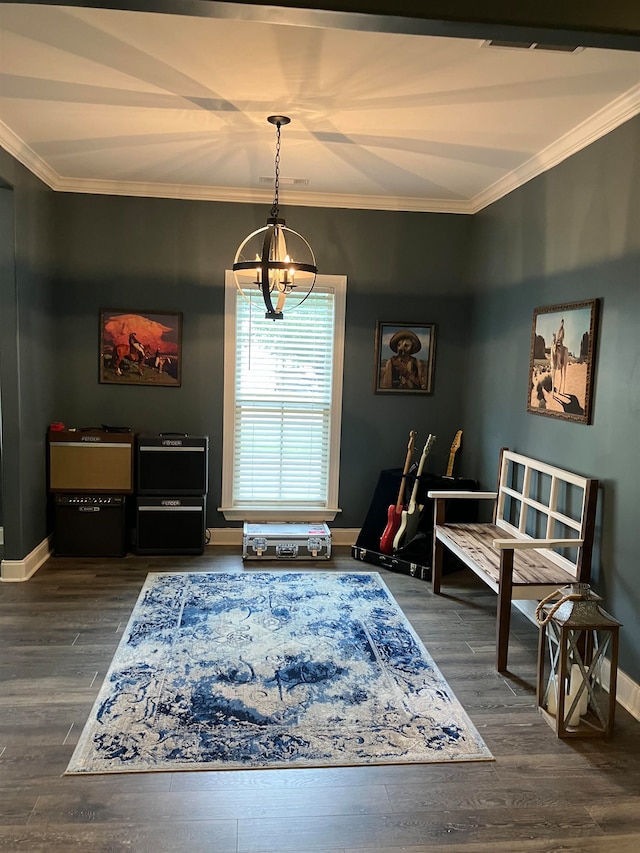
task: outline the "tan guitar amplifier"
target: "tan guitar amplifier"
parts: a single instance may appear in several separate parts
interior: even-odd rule
[[[49,479],[49,491],[54,492],[129,494],[133,492],[133,458],[134,434],[96,430],[70,430],[66,431],[50,431],[48,435]]]

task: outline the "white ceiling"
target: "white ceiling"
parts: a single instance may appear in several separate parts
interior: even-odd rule
[[[488,47],[480,40],[388,33],[221,18],[203,18],[142,12],[0,3],[0,144],[55,190],[234,201],[272,201],[276,129],[265,120],[273,113],[291,116],[292,123],[282,129],[280,204],[421,211],[476,212],[640,112],[640,53],[589,48],[573,53]]]

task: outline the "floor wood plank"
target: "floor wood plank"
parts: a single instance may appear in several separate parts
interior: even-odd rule
[[[98,559],[51,558],[26,584],[0,584],[0,851],[174,853],[434,853],[440,850],[471,853],[635,853],[640,844],[640,724],[619,708],[613,738],[561,741],[541,718],[535,708],[536,630],[518,611],[513,611],[509,673],[500,675],[494,669],[495,598],[467,569],[447,574],[445,596],[432,596],[429,583],[380,569],[380,573],[495,756],[495,762],[333,768],[63,776],[65,770],[144,581],[149,571],[377,571],[373,566],[352,559],[348,548],[335,548],[332,561],[293,564],[253,563],[244,569],[238,548],[210,547],[203,557]]]

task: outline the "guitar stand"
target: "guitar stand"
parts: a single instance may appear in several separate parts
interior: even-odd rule
[[[386,525],[388,507],[396,502],[402,477],[402,468],[381,470],[366,517],[352,551],[352,558],[393,571],[426,580],[431,580],[433,525],[433,500],[426,497],[429,490],[478,490],[479,483],[472,479],[447,477],[423,473],[419,484],[418,503],[425,506],[418,525],[418,531],[411,541],[391,556],[380,552],[380,539]],[[452,501],[448,509],[447,520],[464,523],[477,521],[480,502],[473,500],[462,501]],[[415,473],[407,476],[406,492],[410,494],[415,478]],[[456,561],[444,567],[445,572],[458,568]]]

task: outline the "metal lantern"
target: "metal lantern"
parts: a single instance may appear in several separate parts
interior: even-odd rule
[[[249,300],[252,292],[260,291],[266,309],[265,318],[273,320],[282,319],[285,302],[288,309],[294,308],[305,300],[315,285],[317,270],[316,260],[310,245],[302,235],[287,226],[279,213],[280,127],[291,122],[287,116],[269,116],[267,120],[277,128],[275,167],[275,190],[274,201],[266,225],[248,235],[239,246],[234,259],[233,268],[236,284],[241,294]]]
[[[615,714],[619,623],[599,606],[600,597],[591,590],[589,584],[575,583],[543,600],[538,606],[536,614],[540,626],[538,656],[537,701],[539,711],[555,730],[558,737],[609,736],[613,729]],[[559,594],[560,600],[552,602]]]

